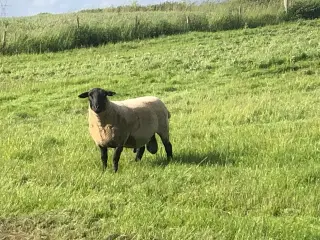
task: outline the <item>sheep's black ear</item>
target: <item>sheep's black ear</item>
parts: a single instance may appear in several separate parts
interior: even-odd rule
[[[112,96],[116,94],[115,92],[111,91],[105,91],[106,96]]]
[[[80,98],[87,98],[88,96],[88,92],[83,92],[85,93],[81,93],[80,95],[77,96]]]

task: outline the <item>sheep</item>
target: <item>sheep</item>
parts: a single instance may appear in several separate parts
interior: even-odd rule
[[[107,167],[108,148],[114,148],[113,161],[113,166],[114,172],[118,172],[118,164],[123,148],[133,148],[133,151],[136,152],[136,161],[141,160],[146,147],[149,152],[153,154],[157,153],[158,147],[155,134],[157,133],[160,137],[164,146],[168,160],[173,158],[172,149],[172,145],[169,139],[169,122],[170,114],[165,105],[159,98],[152,96],[141,97],[119,101],[111,101],[107,98],[116,94],[115,92],[98,88],[94,88],[86,92],[81,93],[78,98],[88,98],[89,102],[89,118],[88,116],[90,134],[95,143],[100,149],[103,173]]]

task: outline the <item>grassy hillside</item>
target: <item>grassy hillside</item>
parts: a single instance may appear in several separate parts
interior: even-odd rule
[[[213,32],[223,30],[246,28],[277,24],[290,20],[295,20],[299,18],[316,18],[320,16],[320,2],[316,0],[300,1],[296,0],[290,8],[289,14],[285,14],[281,1],[272,0],[252,1],[235,0],[221,3],[205,2],[199,5],[186,2],[167,3],[142,7],[136,4],[124,7],[88,10],[77,13],[52,15],[53,14],[41,14],[32,17],[12,18],[0,18],[0,53],[4,54],[53,52],[118,42],[157,37],[164,35],[170,35],[184,33],[191,31],[200,31]]]
[[[271,27],[212,33],[193,33],[156,39],[107,45],[103,47],[37,55],[18,55],[1,57],[0,74],[0,163],[2,171],[0,175],[0,238],[45,239],[280,239],[320,239],[320,231],[320,120],[319,96],[320,92],[320,47],[318,37],[320,33],[320,20],[313,20]],[[122,99],[144,95],[156,95],[164,100],[171,112],[171,136],[175,159],[167,165],[162,144],[158,155],[146,154],[144,159],[137,163],[131,150],[123,151],[117,175],[110,168],[102,175],[98,150],[90,138],[87,125],[87,102],[76,97],[80,93],[97,85],[119,93],[111,99]]]

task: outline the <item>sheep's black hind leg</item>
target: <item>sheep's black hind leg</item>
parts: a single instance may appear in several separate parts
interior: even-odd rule
[[[136,156],[135,161],[137,161],[141,160],[143,155],[145,151],[145,146],[144,146],[142,147],[141,147],[137,149],[137,153]]]
[[[101,156],[102,166],[103,169],[102,169],[104,172],[107,167],[108,153],[108,149],[105,147],[98,146],[100,147]]]
[[[167,156],[168,161],[170,159],[168,158],[173,158],[172,149],[172,145],[168,139],[165,139],[161,138],[163,145],[164,145]]]
[[[118,170],[118,165],[120,157],[120,156],[123,150],[123,146],[119,146],[121,147],[116,147],[115,150],[113,157],[113,164],[114,172],[117,172]]]

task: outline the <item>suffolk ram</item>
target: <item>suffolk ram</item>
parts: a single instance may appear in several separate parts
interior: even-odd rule
[[[165,105],[159,98],[152,96],[148,96],[120,101],[110,101],[107,97],[115,95],[115,92],[106,90],[99,88],[93,88],[87,92],[81,93],[78,98],[89,98],[89,131],[92,138],[96,144],[100,149],[103,171],[107,168],[108,148],[114,148],[115,150],[113,157],[113,168],[116,173],[118,169],[118,164],[123,148],[133,148],[136,153],[136,160],[141,160],[145,150],[145,146],[147,146],[147,150],[153,154],[157,153],[158,147],[155,135],[157,133],[160,137],[164,146],[168,159],[172,158],[172,145],[169,139],[169,122],[170,114]]]

